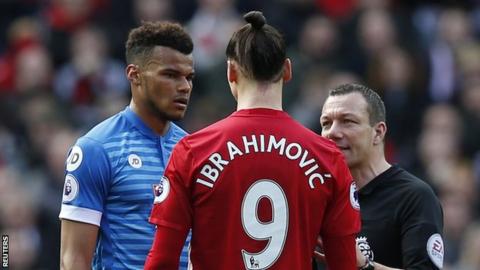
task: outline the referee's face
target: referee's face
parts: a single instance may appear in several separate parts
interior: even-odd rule
[[[146,107],[150,111],[163,120],[180,120],[184,116],[189,100],[192,88],[192,82],[194,74],[193,61],[192,55],[186,55],[169,47],[157,46],[153,51],[147,62],[140,73],[141,79],[141,88],[137,97],[140,101],[141,105]]]
[[[350,93],[348,94],[328,97],[324,104],[320,121],[322,128],[322,136],[326,137],[334,141],[345,156],[348,165],[350,169],[359,167],[363,164],[367,164],[372,154],[374,144],[373,141],[375,133],[374,129],[369,122],[369,115],[367,109],[367,103],[361,94],[357,93]]]

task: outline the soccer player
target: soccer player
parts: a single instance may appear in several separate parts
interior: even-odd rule
[[[393,269],[441,269],[443,264],[444,250],[442,237],[443,225],[443,214],[441,206],[432,189],[424,182],[398,166],[389,164],[385,159],[384,150],[384,140],[387,129],[384,103],[376,92],[362,85],[354,84],[346,84],[331,90],[324,104],[320,121],[322,128],[322,135],[333,140],[344,154],[353,177],[359,189],[358,193],[361,210],[362,228],[357,240],[359,249],[365,257],[360,255],[358,264],[363,265],[362,269],[376,270]]]
[[[182,244],[190,227],[192,234],[190,258],[193,268],[199,270],[234,269],[310,269],[317,235],[323,236],[329,269],[346,270],[356,269],[355,250],[355,236],[360,227],[357,204],[353,193],[355,189],[352,178],[342,155],[333,143],[312,132],[294,120],[282,110],[282,85],[291,78],[291,62],[286,56],[284,39],[276,29],[267,24],[261,12],[253,11],[243,16],[248,23],[233,34],[227,48],[227,75],[231,91],[237,102],[237,111],[228,117],[181,140],[174,149],[163,180],[163,193],[156,198],[150,219],[157,227],[154,243],[146,261],[145,269],[176,269]]]
[[[126,44],[126,75],[130,82],[132,97],[129,107],[99,124],[78,140],[71,149],[66,164],[65,187],[60,215],[61,221],[61,269],[142,269],[148,252],[153,240],[155,230],[148,220],[159,181],[174,145],[187,133],[170,121],[179,120],[184,116],[192,89],[192,80],[194,73],[192,53],[193,45],[191,38],[179,24],[167,22],[149,22],[131,31]],[[182,265],[186,266],[187,262],[185,249]]]

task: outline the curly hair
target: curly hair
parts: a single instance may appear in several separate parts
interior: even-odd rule
[[[164,21],[162,22],[145,22],[140,26],[131,30],[129,33],[126,43],[126,60],[128,64],[133,63],[140,64],[151,55],[154,47],[159,46],[165,46],[176,50],[186,55],[192,53],[193,49],[193,42],[190,36],[180,24],[171,22]]]

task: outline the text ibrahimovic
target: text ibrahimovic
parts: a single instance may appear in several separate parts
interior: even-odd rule
[[[331,178],[331,174],[322,174],[318,171],[319,166],[314,158],[309,154],[308,150],[304,149],[299,143],[289,142],[284,138],[277,139],[274,135],[269,135],[267,139],[264,134],[260,135],[253,135],[249,138],[246,136],[242,136],[243,145],[238,146],[231,141],[227,141],[226,146],[228,153],[228,159],[217,152],[210,155],[207,162],[202,166],[200,173],[202,175],[196,179],[196,182],[212,189],[220,174],[229,163],[239,156],[247,155],[251,153],[275,153],[291,160],[297,160],[300,168],[304,170],[305,177],[308,177],[308,181],[310,188],[314,189],[314,180],[318,180],[322,185],[325,181],[324,178]]]

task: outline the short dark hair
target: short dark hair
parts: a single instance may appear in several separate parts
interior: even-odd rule
[[[252,11],[244,15],[244,18],[248,23],[235,32],[232,36],[228,44],[226,51],[227,58],[235,60],[240,66],[245,76],[260,81],[277,81],[281,78],[284,62],[286,58],[286,46],[283,36],[273,27],[267,24],[265,18],[261,12],[257,11]]]
[[[386,122],[386,111],[384,103],[380,97],[377,92],[363,85],[349,83],[351,84],[343,84],[334,88],[330,90],[328,96],[334,96],[345,95],[351,93],[360,93],[364,98],[367,104],[367,111],[369,115],[369,122],[371,126],[372,126],[381,121]]]
[[[165,46],[176,50],[186,55],[192,53],[193,49],[193,43],[190,36],[180,24],[166,21],[161,22],[145,22],[140,26],[131,30],[129,33],[126,43],[126,60],[128,64],[133,63],[139,64],[149,57],[152,51],[155,46]]]

